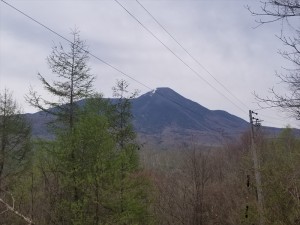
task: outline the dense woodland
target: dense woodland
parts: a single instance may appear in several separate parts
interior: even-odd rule
[[[283,129],[279,136],[271,137],[261,132],[259,128],[254,128],[254,134],[244,133],[235,143],[224,140],[223,146],[217,147],[203,146],[196,144],[185,145],[166,150],[148,149],[138,143],[131,121],[130,99],[136,96],[137,91],[131,91],[127,82],[120,79],[112,89],[117,101],[113,104],[102,98],[101,94],[95,92],[93,85],[94,78],[88,66],[89,55],[85,43],[80,39],[79,32],[75,30],[71,33],[73,40],[66,49],[63,45],[54,46],[47,60],[50,70],[54,76],[53,81],[47,81],[42,74],[37,74],[41,84],[48,92],[49,96],[42,96],[31,88],[26,98],[27,103],[54,116],[55,120],[48,124],[48,129],[53,135],[53,139],[36,139],[31,136],[30,124],[25,119],[10,90],[1,90],[0,95],[0,225],[24,225],[28,224],[45,225],[99,225],[114,224],[127,225],[131,224],[192,225],[251,225],[255,224],[278,225],[300,225],[300,139],[295,137],[291,128]],[[297,67],[281,79],[290,85],[292,97],[299,95],[299,34],[294,39],[281,37],[282,41],[294,49],[293,55],[283,52],[283,56],[295,63]],[[290,0],[270,1],[263,6],[263,14],[281,19],[291,16],[298,16],[299,2]],[[299,119],[299,99],[276,95],[273,91],[274,98],[258,98],[267,104],[289,109]],[[261,187],[256,183],[252,148],[256,149],[259,163],[258,168],[261,178]],[[262,192],[262,214],[259,209],[258,194],[260,188]],[[85,102],[82,106],[76,103],[85,98]]]

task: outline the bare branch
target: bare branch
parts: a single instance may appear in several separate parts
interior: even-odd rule
[[[12,206],[5,201],[4,199],[0,197],[0,203],[2,203],[6,208],[6,210],[2,211],[0,214],[2,214],[8,211],[9,211],[21,218],[25,221],[30,225],[34,225],[34,222],[28,217],[27,217],[15,209],[14,202],[15,204],[15,200],[12,194],[6,191],[4,192],[8,194],[9,194],[11,198],[13,203],[12,202]]]
[[[261,12],[257,12],[252,10],[250,6],[247,5],[246,7],[250,13],[254,16],[259,16],[266,17],[269,19],[261,19],[257,21],[260,24],[270,23],[275,22],[279,20],[287,19],[292,17],[296,17],[300,16],[300,2],[297,0],[267,0],[269,1],[260,2],[262,3]]]

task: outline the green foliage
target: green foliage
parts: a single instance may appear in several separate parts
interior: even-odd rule
[[[0,208],[0,224],[22,224],[23,219],[18,216],[14,213],[15,191],[19,185],[19,181],[23,176],[23,174],[29,166],[31,153],[31,143],[30,139],[31,135],[31,130],[29,125],[21,113],[21,109],[14,100],[12,95],[6,88],[0,95],[0,201],[1,199]],[[10,211],[5,204],[11,206]],[[26,198],[27,194],[25,197],[21,191],[22,196]]]
[[[107,102],[99,97],[88,99],[83,108],[78,111],[76,122],[72,130],[68,130],[63,132],[57,132],[57,136],[56,140],[47,142],[43,141],[37,143],[37,154],[36,168],[38,168],[40,183],[46,183],[45,188],[38,188],[44,203],[46,214],[48,221],[44,224],[149,224],[152,220],[149,211],[150,202],[149,198],[150,186],[148,181],[139,168],[139,162],[137,150],[137,146],[132,138],[130,144],[124,141],[121,150],[117,141],[116,130],[112,125],[111,115],[106,115],[116,109]]]
[[[21,111],[17,104],[13,99],[12,95],[9,91],[5,89],[0,95],[0,188],[2,189],[11,182],[15,182],[12,179],[19,175],[23,172],[25,168],[28,163],[28,157],[30,153],[31,147],[30,140],[31,134],[31,130],[29,125],[21,113]]]
[[[294,138],[292,129],[286,128],[276,140],[272,141],[263,153],[263,163],[262,167],[263,177],[263,186],[265,205],[265,211],[268,224],[297,224],[300,220],[300,204],[299,200],[300,192],[300,141]]]
[[[55,116],[55,121],[50,125],[56,140],[37,140],[34,144],[34,154],[31,159],[31,166],[20,171],[21,166],[12,163],[14,158],[20,165],[29,146],[27,140],[29,130],[22,121],[20,115],[14,115],[16,106],[10,102],[8,109],[12,111],[12,115],[6,116],[6,102],[0,101],[0,129],[1,133],[0,166],[0,178],[9,171],[14,173],[22,171],[22,175],[14,182],[13,195],[18,202],[19,209],[24,215],[28,215],[36,224],[45,225],[118,224],[122,225],[137,224],[150,224],[152,220],[149,211],[150,202],[149,193],[149,183],[145,176],[139,168],[138,145],[135,140],[135,134],[131,122],[132,116],[130,108],[130,99],[134,97],[136,92],[127,99],[127,89],[128,85],[124,80],[120,81],[114,89],[114,96],[118,98],[116,104],[112,104],[102,99],[100,95],[94,95],[92,86],[94,79],[87,64],[89,58],[85,43],[79,39],[79,31],[72,31],[73,40],[67,51],[62,45],[53,47],[52,52],[48,58],[48,65],[57,79],[49,83],[40,73],[38,76],[44,88],[54,97],[52,102],[43,98],[32,89],[26,99],[30,104],[38,109]],[[86,98],[84,105],[79,107],[78,100]],[[17,219],[7,220],[19,225],[18,217]],[[14,139],[22,142],[10,142],[8,138]],[[11,158],[6,157],[8,152],[13,153]],[[24,218],[20,218],[20,223],[24,222]]]
[[[136,96],[138,92],[129,93],[128,88],[128,83],[123,80],[119,80],[113,88],[114,96],[117,98],[113,113],[111,117],[112,132],[116,145],[116,152],[117,154],[115,166],[116,172],[116,176],[114,184],[116,192],[114,193],[115,197],[113,203],[114,207],[119,219],[114,219],[114,224],[147,224],[151,222],[151,218],[149,212],[149,205],[150,201],[147,192],[149,191],[147,187],[149,184],[143,177],[139,175],[139,161],[138,152],[139,146],[135,141],[135,133],[133,129],[131,121],[132,117],[130,100]]]
[[[115,156],[113,151],[114,143],[109,131],[109,126],[107,118],[103,115],[99,115],[99,112],[101,104],[95,104],[96,100],[94,98],[92,102],[88,102],[78,117],[73,129],[68,132],[59,133],[54,145],[54,149],[53,156],[56,162],[56,169],[61,172],[58,175],[60,182],[60,187],[62,191],[62,196],[61,200],[58,204],[60,209],[60,217],[69,224],[92,224],[92,220],[99,220],[99,216],[105,211],[100,204],[102,204],[104,186],[110,186],[112,164]]]

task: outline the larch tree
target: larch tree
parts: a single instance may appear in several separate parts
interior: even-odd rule
[[[50,124],[52,129],[57,138],[62,134],[71,135],[78,119],[79,107],[78,101],[82,99],[88,98],[94,95],[93,84],[95,78],[91,73],[88,65],[89,55],[85,42],[81,40],[79,31],[75,29],[71,33],[73,39],[69,43],[69,48],[65,48],[62,44],[53,47],[51,53],[47,58],[48,65],[55,78],[49,80],[38,72],[38,77],[44,88],[52,98],[50,101],[40,95],[35,90],[31,89],[29,93],[26,97],[27,102],[32,106],[49,114],[54,116],[55,120]],[[68,179],[70,174],[62,173],[56,169],[60,166],[66,163],[60,158],[60,154],[68,153],[69,162],[75,162],[69,164],[69,169],[73,171],[71,179],[73,183],[77,185],[77,177],[74,175],[76,171],[76,161],[79,156],[76,151],[75,141],[72,138],[67,149],[62,149],[63,152],[55,152],[54,149],[56,144],[55,141],[41,144],[42,148],[40,151],[46,151],[45,156],[48,161],[52,160],[53,162],[48,169],[48,172],[44,174],[44,179],[53,183],[53,187],[49,194],[49,205],[53,205],[52,209],[55,211],[59,210],[51,202],[61,200],[60,196],[69,195],[70,197],[69,201],[79,202],[80,198],[80,191],[78,187],[74,185],[72,191],[63,189],[63,181]]]
[[[89,55],[85,42],[80,39],[79,31],[75,30],[71,33],[73,39],[69,46],[69,50],[67,50],[61,45],[52,47],[52,52],[47,59],[50,70],[57,76],[57,79],[51,82],[47,81],[45,77],[38,73],[38,77],[42,83],[43,87],[48,91],[48,93],[57,98],[57,102],[50,101],[43,98],[35,91],[31,89],[29,94],[26,96],[26,100],[34,107],[51,114],[57,116],[58,121],[62,122],[63,126],[68,126],[71,130],[74,125],[76,118],[77,101],[89,97],[93,94],[93,86],[94,76],[90,73],[90,69],[88,65]],[[50,110],[51,108],[55,109]]]

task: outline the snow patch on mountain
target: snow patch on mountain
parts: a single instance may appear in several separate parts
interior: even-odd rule
[[[158,88],[154,89],[150,92],[150,96],[153,96],[155,93],[157,89]]]

